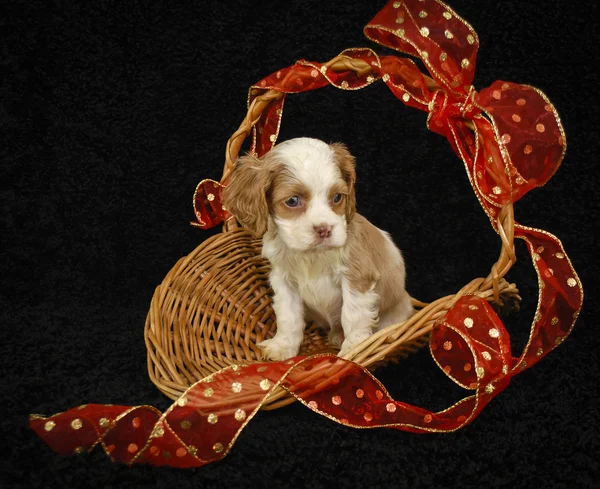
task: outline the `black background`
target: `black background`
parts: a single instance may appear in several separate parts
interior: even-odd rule
[[[27,427],[28,413],[52,414],[84,403],[149,404],[165,409],[170,403],[147,378],[143,325],[153,291],[174,263],[213,233],[190,228],[192,194],[199,179],[221,177],[225,144],[245,115],[248,86],[301,58],[325,62],[347,47],[369,46],[386,53],[363,37],[362,29],[383,5],[383,1],[222,2],[218,1],[166,2],[134,0],[117,2],[2,2],[0,17],[2,71],[0,117],[2,143],[0,198],[0,307],[1,477],[4,487],[246,487],[251,488],[392,487],[431,488],[508,487],[599,487],[597,297],[595,288],[598,208],[596,163],[598,159],[597,75],[598,45],[593,19],[599,14],[596,2],[454,0],[450,5],[477,30],[481,41],[474,85],[478,90],[498,79],[534,85],[544,91],[560,112],[569,145],[562,167],[547,185],[526,196],[516,206],[516,221],[555,233],[562,241],[584,285],[587,299],[580,319],[567,341],[538,365],[520,375],[471,425],[454,434],[417,435],[391,430],[354,430],[336,424],[297,405],[255,416],[225,460],[194,470],[115,465],[100,450],[84,456],[60,457],[49,450]],[[406,257],[410,294],[426,301],[452,293],[474,277],[487,275],[501,245],[471,190],[462,165],[444,139],[426,130],[424,113],[405,107],[380,83],[356,93],[328,88],[287,98],[280,139],[307,136],[346,143],[358,159],[358,211],[392,234]],[[395,398],[433,409],[444,409],[463,395],[439,370],[425,349],[397,365],[376,372]],[[537,297],[537,282],[524,247],[519,243],[519,260],[507,278],[518,283],[524,298],[521,312],[506,319],[516,356],[525,344]]]

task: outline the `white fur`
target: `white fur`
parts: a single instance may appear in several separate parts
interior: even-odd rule
[[[285,359],[297,354],[303,338],[303,332],[306,319],[317,318],[333,328],[340,323],[343,297],[340,285],[342,280],[344,266],[343,249],[337,248],[308,253],[290,248],[272,226],[263,239],[263,254],[272,264],[270,280],[274,293],[274,308],[277,319],[277,333],[273,339],[263,341],[258,346],[262,348],[265,357],[273,359]],[[302,303],[302,310],[289,306]]]
[[[304,307],[302,299],[292,284],[288,283],[288,275],[281,267],[273,267],[270,277],[271,285],[274,291],[273,306],[277,319],[278,327],[276,336],[272,339],[261,342],[259,346],[263,349],[263,353],[267,358],[284,359],[297,355],[303,338],[303,331],[305,326],[304,315]]]
[[[342,312],[342,326],[345,338],[341,347],[340,353],[341,357],[371,335],[373,330],[377,325],[379,321],[378,312],[378,306],[379,298],[373,289],[363,293],[353,290],[346,279],[342,279],[342,286],[343,301]]]

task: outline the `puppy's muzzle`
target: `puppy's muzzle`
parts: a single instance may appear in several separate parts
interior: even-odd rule
[[[323,239],[331,237],[332,227],[331,225],[323,224],[318,224],[320,225],[313,226],[313,228],[315,232],[319,237]]]

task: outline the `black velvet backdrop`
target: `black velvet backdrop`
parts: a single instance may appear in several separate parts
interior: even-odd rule
[[[598,62],[598,39],[593,36],[597,2],[453,0],[450,5],[475,27],[481,40],[474,86],[480,89],[499,79],[530,84],[543,90],[557,107],[567,134],[569,150],[555,178],[517,203],[516,220],[555,233],[561,238],[587,290],[583,312],[570,338],[537,366],[520,375],[471,425],[454,434],[418,435],[389,430],[350,430],[296,405],[256,416],[225,460],[194,470],[113,465],[102,452],[63,458],[54,454],[27,428],[28,413],[52,414],[84,403],[149,404],[165,409],[170,403],[147,378],[143,325],[153,290],[176,261],[212,234],[191,227],[193,190],[200,178],[220,178],[226,141],[243,119],[248,87],[266,75],[301,58],[326,62],[346,47],[369,46],[384,52],[363,37],[362,28],[385,3],[381,1],[223,2],[219,1],[171,2],[135,0],[80,2],[3,2],[0,12],[1,66],[0,280],[0,410],[0,486],[5,487],[156,487],[167,488],[200,487],[295,488],[350,487],[468,488],[472,487],[573,488],[599,487],[597,290],[595,286],[598,209],[596,162],[598,158],[597,76],[591,67]],[[473,277],[486,275],[499,250],[499,242],[468,184],[464,169],[446,141],[425,129],[425,114],[401,105],[381,83],[359,92],[343,92],[331,88],[288,98],[280,139],[303,135],[347,143],[358,159],[358,211],[392,233],[407,258],[409,292],[426,301],[455,291]],[[464,394],[438,370],[426,350],[376,373],[397,399],[442,410]],[[519,243],[519,261],[507,278],[518,283],[524,298],[522,311],[506,320],[517,355],[525,343],[537,298],[536,279],[524,248]]]

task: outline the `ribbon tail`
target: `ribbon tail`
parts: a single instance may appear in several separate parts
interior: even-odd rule
[[[528,341],[520,357],[514,359],[514,370],[522,370],[532,366],[563,342],[571,332],[580,313],[583,303],[583,286],[562,244],[558,238],[547,231],[531,228],[515,223],[515,236],[525,241],[540,284],[540,290],[538,302]]]

